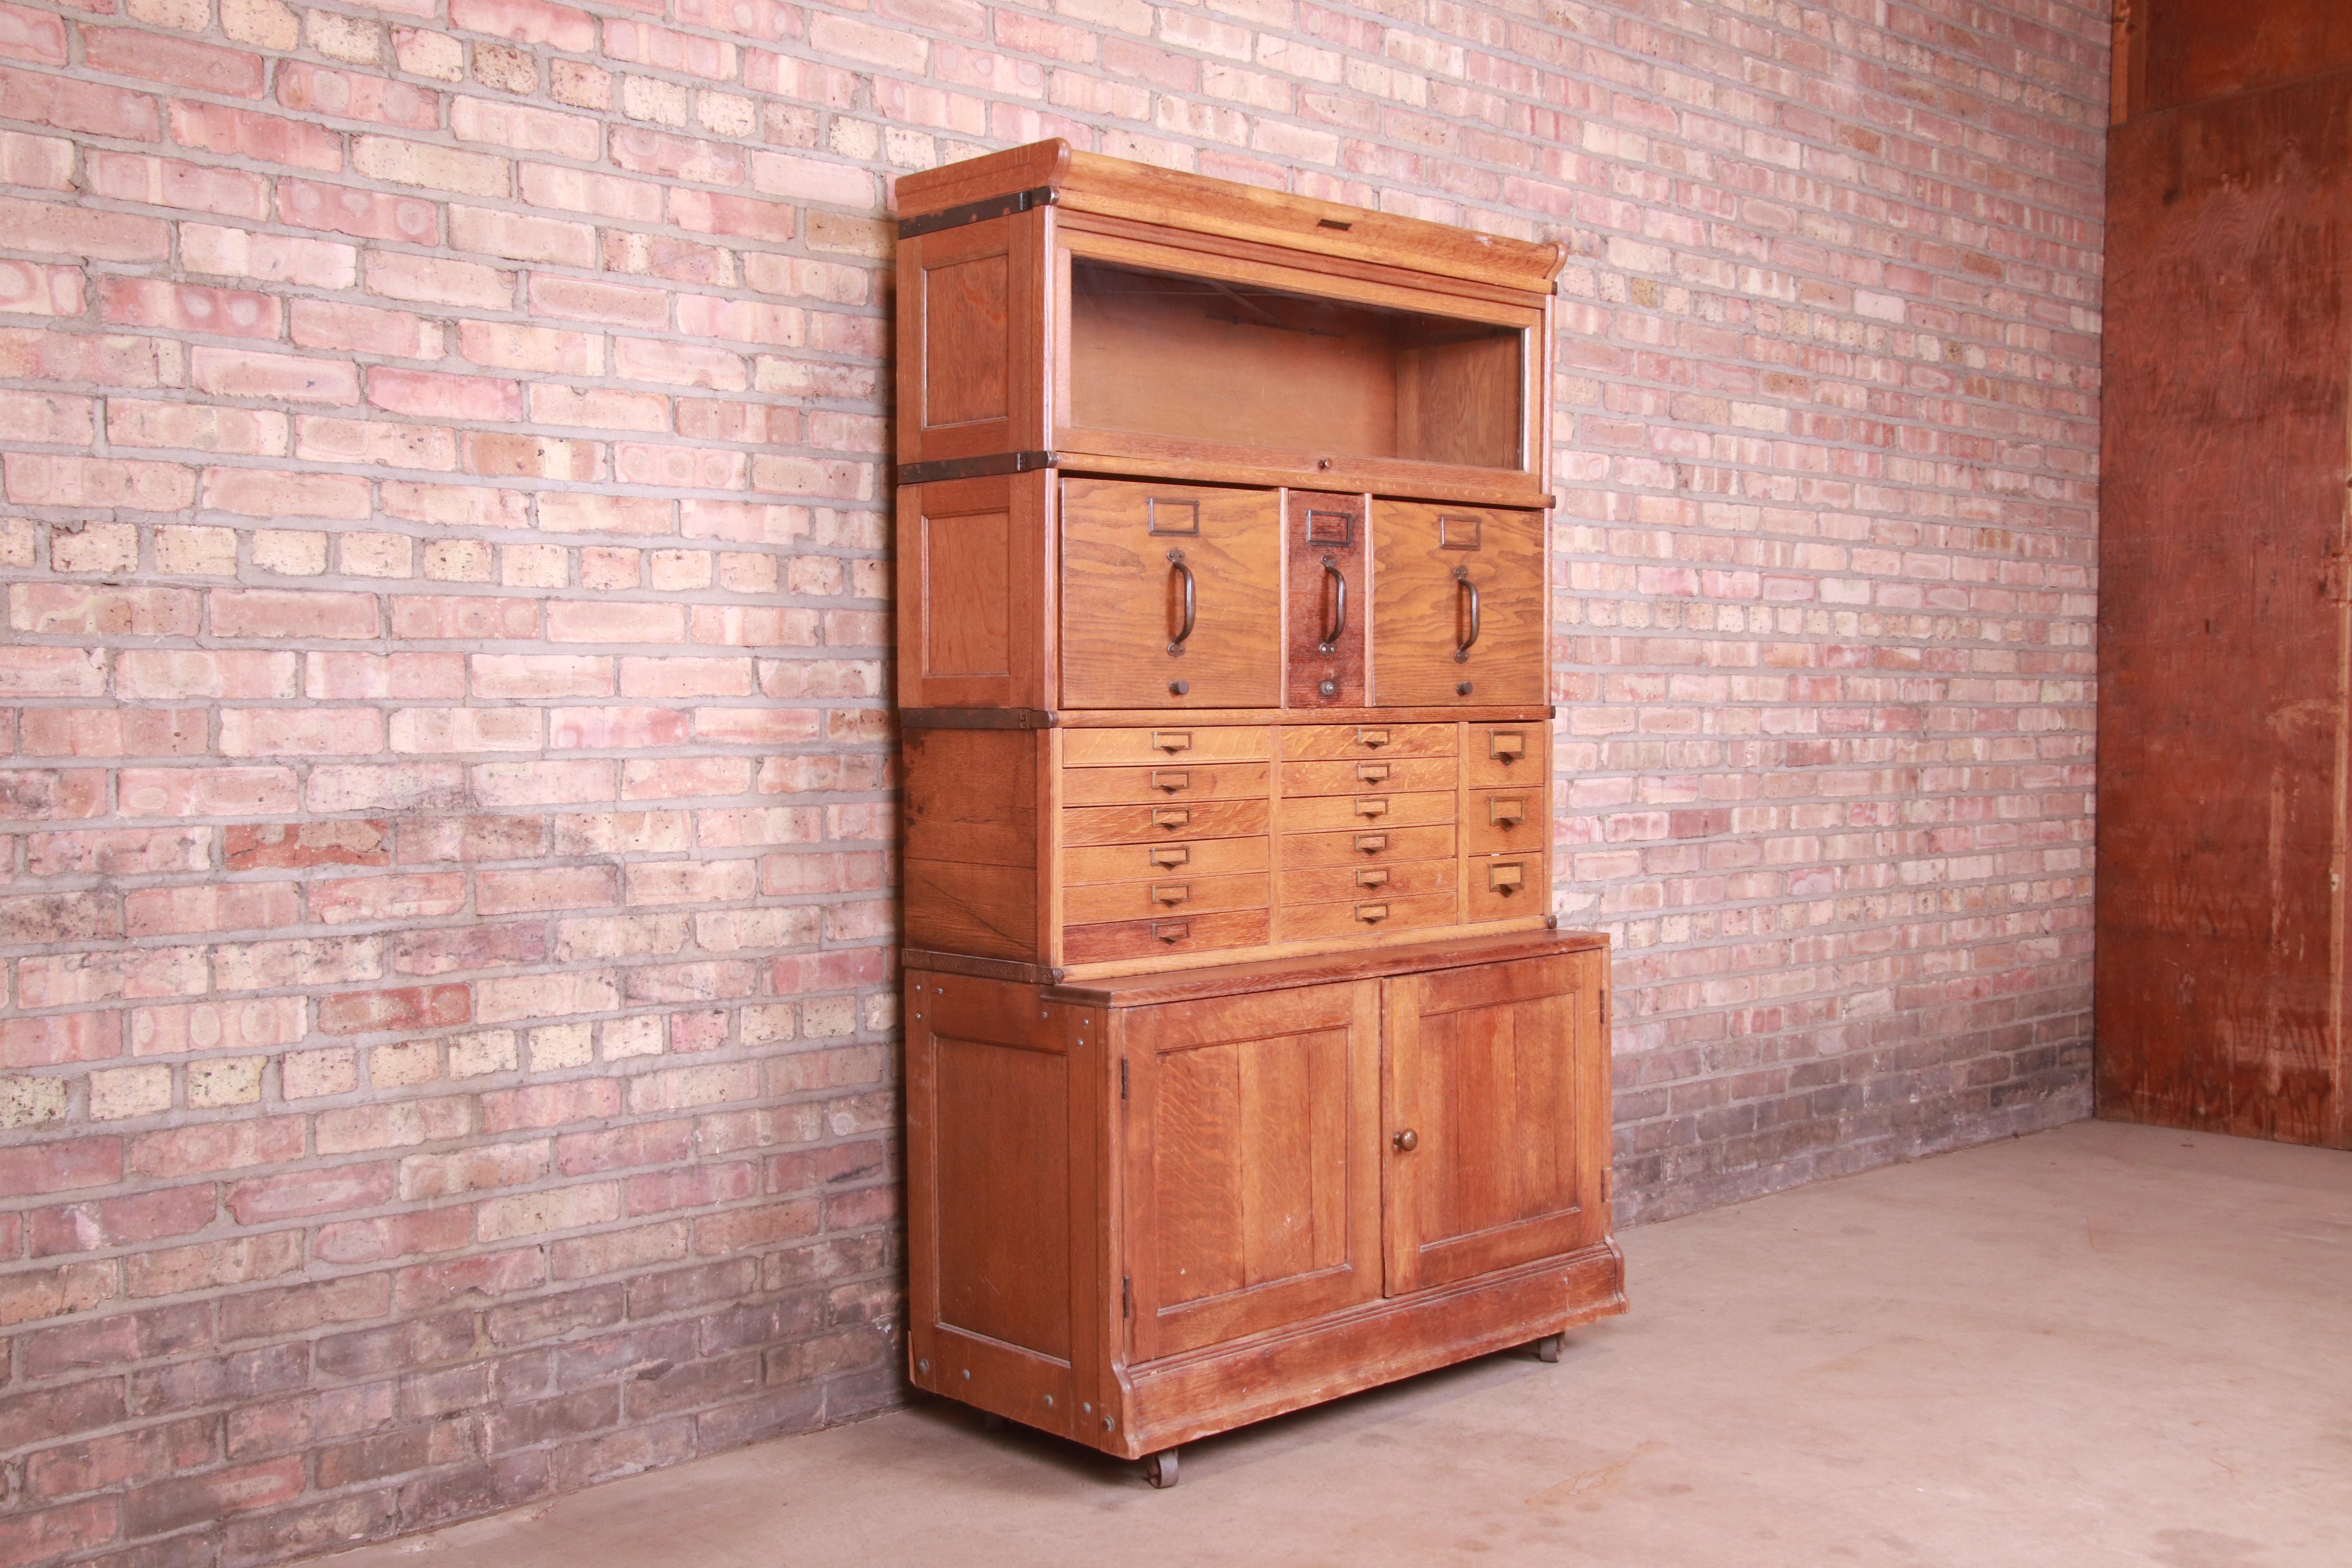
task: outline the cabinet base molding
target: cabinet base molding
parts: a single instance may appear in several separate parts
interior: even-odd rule
[[[1122,1370],[1115,1396],[1098,1410],[1081,1399],[1068,1363],[939,1325],[910,1347],[910,1379],[919,1387],[1127,1460],[1553,1335],[1626,1310],[1622,1253],[1612,1240],[1538,1265],[1410,1298],[1379,1300],[1327,1319]]]

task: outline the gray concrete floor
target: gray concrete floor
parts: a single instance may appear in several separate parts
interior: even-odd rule
[[[1180,1488],[1155,1493],[1128,1467],[1036,1436],[987,1434],[958,1408],[939,1403],[630,1479],[538,1507],[339,1556],[334,1568],[820,1568],[835,1564],[1137,1564],[1594,1563],[1642,1568],[1977,1568],[1980,1566],[2267,1568],[2352,1564],[2352,1155],[2154,1130],[2085,1123],[1628,1232],[1630,1316],[1579,1331],[1559,1365],[1497,1356],[1187,1447]]]

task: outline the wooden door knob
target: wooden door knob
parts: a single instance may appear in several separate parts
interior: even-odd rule
[[[1415,1150],[1418,1144],[1417,1132],[1412,1129],[1406,1129],[1395,1134],[1393,1141],[1396,1149],[1404,1152],[1410,1152]]]

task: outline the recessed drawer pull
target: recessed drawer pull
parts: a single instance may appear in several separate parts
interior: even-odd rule
[[[1389,918],[1390,907],[1386,902],[1357,904],[1354,909],[1355,919],[1364,923],[1376,924]]]
[[[1188,845],[1153,847],[1149,852],[1150,864],[1164,868],[1172,868],[1188,864],[1191,859],[1191,850]]]
[[[1525,883],[1525,868],[1522,862],[1514,861],[1490,864],[1488,868],[1488,890],[1506,895],[1516,893]]]
[[[1368,818],[1380,817],[1388,815],[1391,802],[1385,797],[1361,797],[1353,802],[1355,815]]]
[[[1526,805],[1522,797],[1496,797],[1490,800],[1489,812],[1489,822],[1492,826],[1517,826],[1526,820]]]
[[[1526,737],[1522,731],[1489,731],[1489,758],[1507,763],[1519,759],[1527,753]]]
[[[1353,840],[1354,847],[1360,852],[1370,854],[1381,853],[1387,848],[1389,841],[1388,836],[1384,834],[1360,834],[1355,836]]]
[[[1152,938],[1160,942],[1172,944],[1189,939],[1191,926],[1189,921],[1153,921],[1150,929]]]
[[[1151,810],[1151,820],[1154,826],[1171,831],[1181,829],[1190,825],[1192,815],[1189,807],[1161,807]]]
[[[1173,754],[1192,750],[1192,737],[1190,731],[1153,731],[1151,739],[1152,748]]]
[[[1369,888],[1385,885],[1391,879],[1391,872],[1386,868],[1360,868],[1354,876],[1357,886]]]
[[[1356,741],[1358,744],[1372,749],[1377,749],[1391,742],[1391,731],[1384,728],[1373,729],[1359,727],[1356,731]]]
[[[1391,765],[1385,763],[1364,763],[1355,765],[1355,775],[1359,782],[1371,784],[1385,782],[1391,777],[1393,771]]]
[[[1172,907],[1188,902],[1190,898],[1190,883],[1176,882],[1153,884],[1150,889],[1150,898],[1152,901]]]
[[[1155,770],[1151,772],[1150,780],[1150,787],[1172,794],[1186,791],[1191,787],[1191,777],[1188,770]]]

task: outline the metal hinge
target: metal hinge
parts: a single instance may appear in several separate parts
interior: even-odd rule
[[[902,240],[938,231],[1024,212],[1057,203],[1055,188],[1045,185],[947,208],[939,212],[900,221],[898,226],[898,237]]]
[[[1121,1284],[1122,1304],[1122,1320],[1131,1318],[1132,1312],[1131,1289],[1131,1277],[1123,1276]]]

